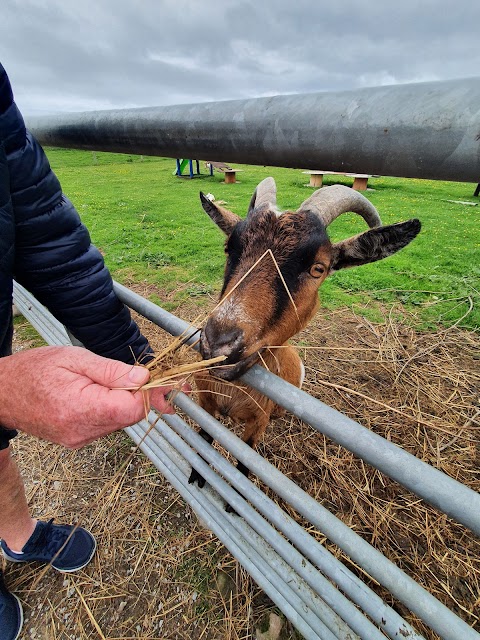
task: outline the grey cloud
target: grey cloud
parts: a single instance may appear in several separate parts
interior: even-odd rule
[[[0,59],[9,73],[19,105],[25,113],[32,113],[171,104],[240,98],[286,93],[351,89],[358,87],[479,75],[480,52],[477,29],[480,22],[480,5],[469,0],[427,0],[419,5],[416,0],[374,2],[370,0],[345,0],[341,3],[304,0],[265,0],[261,3],[248,0],[183,0],[181,4],[172,0],[144,0],[140,2],[121,0],[21,0],[3,0],[0,25]]]

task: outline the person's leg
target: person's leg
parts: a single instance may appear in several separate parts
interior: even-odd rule
[[[29,513],[22,479],[18,468],[10,453],[8,442],[15,432],[6,430],[0,427],[0,511],[2,515],[0,519],[0,537],[17,550],[21,550],[35,529],[36,520],[32,519]],[[15,595],[10,593],[5,585],[2,571],[0,571],[0,627],[2,631],[2,636],[10,640],[18,640],[23,624],[23,616],[22,607],[19,600]]]
[[[20,552],[34,531],[37,521],[31,517],[28,507],[23,482],[17,465],[10,453],[10,447],[0,450],[0,512],[2,516],[0,520],[0,538],[4,540],[10,549]]]
[[[0,448],[0,547],[6,559],[15,562],[24,562],[37,561],[51,563],[54,569],[65,572],[76,571],[90,562],[96,549],[96,542],[91,533],[82,527],[75,527],[71,525],[53,525],[53,519],[45,523],[32,518],[29,512],[22,479],[18,468],[10,453],[10,448],[5,446],[6,437],[11,438],[15,432],[8,433],[3,429],[3,448]]]

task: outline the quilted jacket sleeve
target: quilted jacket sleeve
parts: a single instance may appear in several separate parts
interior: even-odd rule
[[[113,290],[111,277],[97,248],[92,245],[89,234],[72,203],[63,194],[59,181],[51,169],[42,148],[32,135],[25,130],[23,119],[13,100],[11,106],[1,115],[0,136],[3,131],[10,178],[10,190],[15,219],[15,278],[35,295],[87,348],[100,355],[130,362],[152,352],[146,339],[142,336],[128,309],[119,300]]]
[[[12,328],[12,280],[11,275],[13,270],[14,256],[14,225],[9,186],[9,180],[8,165],[3,145],[0,141],[0,358],[11,354]]]

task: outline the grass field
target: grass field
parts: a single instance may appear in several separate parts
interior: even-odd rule
[[[306,368],[305,391],[478,492],[479,485],[478,410],[478,336],[470,330],[479,327],[479,207],[450,203],[446,200],[473,201],[473,185],[374,177],[366,195],[378,208],[385,223],[419,217],[424,231],[407,249],[383,262],[336,274],[320,289],[323,304],[334,310],[319,314],[295,342]],[[280,636],[265,633],[271,614],[280,612],[217,539],[202,526],[191,509],[123,433],[114,433],[80,450],[68,451],[22,434],[14,442],[35,516],[82,524],[93,531],[99,543],[96,558],[83,572],[66,576],[49,570],[39,572],[22,563],[8,569],[8,584],[25,603],[25,638],[46,637],[58,640],[101,638],[169,638],[195,640],[299,639],[298,633],[284,619]],[[52,149],[46,151],[66,193],[75,204],[115,278],[132,285],[138,291],[157,291],[162,307],[177,308],[179,316],[192,321],[199,305],[211,306],[219,288],[224,260],[222,236],[201,209],[197,191],[210,192],[243,216],[255,186],[266,174],[276,177],[280,207],[295,208],[312,192],[300,170],[244,166],[238,184],[224,185],[220,174],[181,180],[173,176],[174,160]],[[477,630],[480,571],[478,544],[471,532],[424,501],[289,413],[270,424],[258,452]],[[358,569],[358,575],[430,640],[440,639],[375,582]],[[365,228],[358,216],[347,215],[334,222],[331,231],[334,239],[357,233]],[[23,318],[16,319],[16,349],[38,345],[38,336]],[[156,353],[166,346],[168,335],[134,314]],[[312,526],[308,531],[356,573],[356,565]]]
[[[202,164],[202,175],[192,180],[173,176],[175,165],[174,159],[144,157],[48,148],[47,154],[67,196],[74,202],[95,243],[102,251],[113,276],[120,281],[146,281],[170,293],[169,302],[155,300],[168,308],[173,308],[188,297],[196,297],[201,305],[207,293],[215,296],[220,284],[224,260],[222,235],[206,216],[199,203],[198,191],[211,192],[239,215],[245,215],[252,192],[259,181],[270,174],[277,182],[279,206],[283,209],[296,209],[312,192],[306,176],[299,170],[270,167],[242,166],[238,184],[224,185],[222,173],[210,177]],[[399,301],[410,311],[415,308],[420,328],[458,323],[462,328],[477,329],[480,325],[480,299],[479,295],[480,255],[479,207],[453,203],[447,200],[475,201],[473,184],[379,177],[370,179],[371,190],[365,194],[378,209],[385,224],[417,217],[422,221],[422,232],[411,245],[388,260],[335,274],[321,288],[322,305],[330,308],[346,305],[352,308],[358,307],[375,319],[383,308]],[[358,216],[348,213],[335,221],[329,229],[333,241],[365,230],[364,223]],[[351,184],[350,179],[337,176],[334,181]],[[334,183],[331,177],[324,184]]]

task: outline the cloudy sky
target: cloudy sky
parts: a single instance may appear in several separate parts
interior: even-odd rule
[[[25,115],[69,111],[163,105],[319,91],[341,90],[369,86],[480,76],[480,1],[470,0],[151,0],[2,0],[0,11],[0,59],[9,74],[19,106]]]

